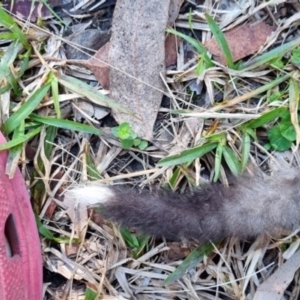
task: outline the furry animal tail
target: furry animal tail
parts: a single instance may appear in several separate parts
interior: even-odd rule
[[[267,176],[260,173],[253,176],[247,174],[235,179],[228,189],[220,184],[208,184],[191,192],[180,195],[171,191],[160,189],[149,192],[145,190],[140,191],[123,187],[111,187],[94,184],[68,191],[66,196],[96,207],[104,217],[114,222],[133,228],[150,235],[164,237],[174,240],[185,238],[194,238],[201,242],[216,241],[225,237],[235,236],[243,239],[256,236],[262,233],[271,232],[282,229],[294,230],[300,227],[300,170],[289,168],[277,172],[272,176]]]

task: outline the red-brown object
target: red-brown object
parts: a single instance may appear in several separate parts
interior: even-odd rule
[[[42,300],[42,262],[40,242],[34,217],[29,198],[23,177],[18,169],[13,179],[9,179],[5,173],[5,169],[7,158],[7,151],[1,151],[0,154],[0,300]],[[4,136],[0,133],[0,145],[5,142]]]

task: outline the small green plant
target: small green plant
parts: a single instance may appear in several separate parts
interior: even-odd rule
[[[135,234],[131,232],[125,227],[121,227],[120,230],[121,233],[124,240],[128,246],[131,250],[131,252],[134,258],[139,258],[142,254],[145,248],[147,249],[149,238],[149,237],[143,234]]]
[[[134,146],[140,148],[138,149],[143,150],[147,148],[148,144],[148,142],[144,140],[139,139],[136,134],[132,129],[129,123],[125,122],[119,125],[119,126],[112,128],[112,131],[113,135],[120,139],[122,146],[124,149],[128,149]]]
[[[285,151],[291,148],[292,142],[296,142],[296,134],[295,129],[289,118],[287,119],[281,119],[279,123],[271,128],[268,133],[268,136],[270,143],[266,145],[266,149],[271,148],[278,151]]]

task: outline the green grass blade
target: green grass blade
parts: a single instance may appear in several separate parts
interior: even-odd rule
[[[6,40],[4,41],[13,40],[17,40],[18,36],[16,33],[7,32],[5,33],[0,34],[0,40]],[[1,20],[0,22],[1,24]]]
[[[32,202],[33,208],[36,213],[39,213],[41,210],[43,198],[46,190],[45,187],[44,183],[42,179],[35,180],[35,178],[41,177],[41,173],[43,174],[45,170],[45,167],[44,162],[40,154],[37,161],[39,172],[35,169],[32,176],[32,181],[30,182],[34,182],[34,185],[32,185],[31,190]],[[46,159],[49,159],[51,155],[54,146],[53,145],[54,140],[57,135],[57,128],[55,127],[49,126],[46,128],[44,128],[45,132],[45,136],[43,142],[44,154]]]
[[[184,151],[179,154],[170,156],[163,159],[159,161],[157,165],[160,166],[172,166],[174,165],[186,163],[194,160],[201,157],[212,150],[217,147],[218,143],[208,143],[210,144],[206,144],[189,149]]]
[[[242,143],[241,160],[241,167],[242,171],[245,170],[246,166],[247,166],[250,154],[251,140],[251,139],[250,135],[246,132],[244,132],[242,138]]]
[[[215,182],[219,179],[221,167],[221,164],[224,144],[223,143],[219,143],[216,150],[215,159],[214,172],[214,176],[213,181]]]
[[[203,260],[204,256],[208,256],[214,249],[214,247],[211,243],[207,245],[203,245],[199,246],[190,253],[176,270],[171,274],[170,274],[164,282],[165,287],[166,286],[171,284],[182,277],[189,269],[194,268],[197,264]]]
[[[65,26],[67,26],[66,22],[62,19],[60,17],[52,8],[48,3],[46,0],[40,0],[47,8],[51,13],[51,14],[57,18],[57,21],[58,19],[61,23],[62,24]]]
[[[62,118],[61,117],[61,113],[59,99],[59,92],[58,81],[56,77],[51,73],[51,85],[52,95],[55,111],[58,119]]]
[[[166,29],[166,32],[173,34],[182,38],[192,45],[198,52],[198,53],[202,55],[208,69],[209,68],[214,66],[214,64],[210,58],[207,53],[208,52],[206,48],[197,40],[184,34],[170,28]]]
[[[99,173],[97,168],[92,158],[90,152],[86,153],[86,158],[87,170],[88,180],[92,181],[94,180],[98,180],[102,178],[100,173]]]
[[[131,111],[124,107],[108,97],[104,95],[95,88],[77,79],[67,76],[63,74],[56,74],[56,76],[58,80],[62,85],[71,90],[77,93],[86,97],[96,104],[100,105],[121,111],[130,115],[135,116]]]
[[[40,88],[33,93],[28,100],[28,101],[21,105],[19,109],[8,118],[4,124],[4,129],[6,134],[10,133],[16,128],[35,110],[38,105],[42,100],[47,93],[50,87],[50,84],[46,84]]]
[[[22,60],[22,61],[20,69],[18,73],[18,78],[21,78],[25,72],[27,70],[30,58],[30,56],[32,52],[32,50],[30,49],[26,51],[24,55],[23,53],[20,57]]]
[[[4,53],[4,54],[1,59],[0,64],[0,81],[1,81],[8,76],[11,75],[11,71],[10,68],[11,64],[15,61],[19,52],[23,47],[21,43],[14,41],[16,42],[11,43]]]
[[[231,148],[227,146],[224,146],[223,149],[223,155],[226,162],[228,166],[232,173],[236,176],[240,174],[241,172],[240,162]]]
[[[292,50],[300,45],[300,39],[298,38],[297,38],[289,42],[271,50],[270,51],[263,54],[254,58],[254,59],[246,61],[247,62],[242,63],[239,69],[245,71],[247,71],[256,68],[265,64],[276,58],[281,57],[288,52]]]
[[[20,143],[20,144],[14,147],[10,148],[8,156],[6,165],[6,169],[5,173],[9,176],[10,179],[14,177],[15,171],[17,169],[19,160],[23,146],[23,143]],[[15,129],[14,132],[12,139],[12,140],[17,139],[21,136],[21,137],[24,136],[25,132],[25,125],[23,121],[20,126]]]
[[[280,108],[276,108],[266,113],[260,117],[245,124],[241,127],[256,129],[255,128],[261,127],[273,121],[284,114],[287,110],[287,108],[283,107],[278,107]]]
[[[59,119],[52,117],[41,116],[34,114],[32,114],[29,116],[31,120],[47,125],[48,125],[69,130],[82,132],[92,134],[98,135],[102,134],[102,131],[89,125],[83,124],[68,120]]]
[[[224,54],[227,64],[230,69],[235,69],[235,67],[230,49],[227,42],[225,37],[218,25],[210,15],[206,14],[205,13],[205,17],[208,24],[216,40]]]
[[[38,134],[41,130],[41,127],[39,127],[35,129],[22,136],[23,135],[20,135],[16,138],[1,145],[0,146],[0,151],[8,149],[12,149],[11,148],[21,144]]]
[[[22,44],[26,49],[30,49],[31,47],[22,31],[20,29],[17,24],[9,14],[7,14],[0,6],[0,24],[1,24],[6,28],[15,34],[16,34],[17,38]]]

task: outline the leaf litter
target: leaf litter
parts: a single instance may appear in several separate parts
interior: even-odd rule
[[[41,134],[28,142],[35,153],[34,160],[22,149],[19,155],[24,176],[30,182],[33,198],[41,202],[34,207],[41,217],[43,225],[62,241],[56,243],[44,237],[42,242],[45,268],[45,299],[87,299],[87,292],[91,289],[102,299],[168,299],[172,298],[193,299],[265,299],[277,292],[286,299],[297,299],[300,291],[297,282],[298,254],[295,250],[297,231],[282,239],[260,237],[253,241],[241,242],[234,239],[226,239],[210,249],[203,247],[196,248],[192,241],[185,241],[179,253],[184,252],[187,244],[195,250],[192,255],[176,256],[166,263],[165,254],[174,246],[166,241],[149,240],[146,246],[136,240],[134,231],[130,237],[138,249],[131,249],[115,225],[96,219],[74,203],[63,203],[63,192],[68,185],[97,178],[105,184],[127,184],[142,187],[151,183],[162,185],[168,184],[179,192],[184,192],[191,185],[199,185],[212,179],[214,175],[214,153],[219,141],[228,141],[223,150],[234,169],[235,153],[250,157],[251,161],[266,167],[266,160],[272,155],[255,140],[251,142],[251,146],[244,148],[240,141],[247,140],[238,126],[242,124],[250,137],[256,128],[262,128],[255,133],[259,141],[265,141],[270,122],[275,123],[278,116],[284,117],[285,108],[290,107],[292,122],[298,136],[297,111],[298,99],[297,74],[286,59],[299,43],[293,42],[299,38],[298,28],[300,20],[298,6],[284,1],[254,2],[246,0],[234,5],[229,1],[221,1],[219,5],[208,2],[203,6],[192,6],[189,1],[179,1],[174,5],[181,6],[179,17],[171,22],[185,34],[193,27],[192,37],[205,45],[212,35],[205,19],[205,13],[209,13],[224,31],[224,36],[232,28],[243,28],[245,22],[273,24],[275,31],[265,40],[257,39],[255,52],[244,52],[249,58],[242,63],[245,68],[233,70],[221,64],[204,69],[202,56],[182,38],[178,42],[177,68],[171,67],[166,70],[166,88],[168,99],[164,99],[151,119],[154,129],[148,130],[144,137],[157,141],[143,151],[137,149],[121,150],[119,141],[110,133],[110,128],[117,125],[110,116],[96,118],[91,114],[81,116],[88,124],[92,121],[103,133],[99,138],[87,133],[75,132],[66,127],[52,132],[40,127]],[[79,78],[83,82],[98,81],[86,68],[83,63],[66,58],[61,43],[73,44],[66,39],[26,22],[36,37],[42,33],[46,48],[35,48],[46,51],[41,55],[30,57],[26,75],[21,82],[26,96],[23,100],[30,99],[45,77],[45,66],[56,69],[57,78],[61,85],[58,97],[62,118],[72,118],[78,97],[89,103],[108,106],[114,110],[128,107],[110,101],[102,84],[93,89],[68,77],[63,73]],[[41,115],[36,121],[43,122],[43,117],[54,116],[54,96],[47,97],[32,110]],[[72,19],[76,19],[97,16],[97,10],[86,8],[72,11]],[[219,167],[220,181],[227,184],[226,168],[223,162]],[[297,151],[288,156],[296,166],[300,159]],[[17,72],[20,66],[11,63],[5,72]],[[189,88],[191,83],[201,87],[197,96]],[[1,119],[8,120],[7,108],[1,106]],[[20,107],[20,96],[9,101],[16,107]],[[177,279],[168,285],[163,284],[171,274]],[[54,18],[46,23],[58,30]],[[271,59],[278,56],[284,61],[285,66]],[[0,100],[9,98],[11,92],[3,92]],[[71,218],[66,212],[68,206],[72,208]],[[287,255],[282,249],[287,249],[296,254]],[[127,68],[122,74],[135,75]],[[151,80],[146,79],[147,86],[155,86]],[[33,177],[28,177],[29,171],[37,171]],[[160,60],[164,64],[165,56],[160,52]],[[114,71],[116,66],[104,58]],[[158,168],[157,163],[161,158],[160,166],[165,161],[166,165]],[[137,258],[132,253],[142,253]],[[234,58],[236,52],[230,48]],[[138,25],[143,26],[143,18]],[[101,14],[109,12],[110,7]]]

